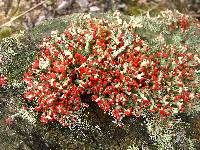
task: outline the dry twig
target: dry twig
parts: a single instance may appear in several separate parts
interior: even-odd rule
[[[36,8],[44,4],[46,2],[44,1],[43,1],[38,4],[34,6],[28,10],[17,16],[12,18],[7,22],[1,25],[0,28],[4,27],[5,26],[11,26],[11,23],[16,20],[28,13],[35,9]]]

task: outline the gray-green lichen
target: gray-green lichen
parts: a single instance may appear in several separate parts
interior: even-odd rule
[[[0,53],[2,56],[2,60],[3,60],[0,72],[5,75],[10,83],[20,81],[23,75],[32,61],[33,61],[35,52],[35,46],[31,39],[30,38],[21,36],[22,37],[13,38],[15,37],[8,37],[3,39],[0,45]]]

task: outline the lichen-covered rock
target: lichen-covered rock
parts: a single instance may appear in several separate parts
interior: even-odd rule
[[[34,55],[36,51],[36,48],[33,41],[27,36],[28,37],[19,37],[17,38],[9,37],[2,40],[0,48],[0,53],[2,57],[1,72],[1,73],[5,75],[10,83],[15,83],[19,82],[21,78],[30,64],[33,59],[34,59]],[[32,45],[29,44],[32,43]]]
[[[123,121],[124,123],[128,122],[132,124],[131,126],[122,129],[118,127],[112,122],[113,118],[106,114],[99,108],[97,104],[90,102],[91,107],[86,109],[85,110],[80,118],[81,119],[80,124],[75,125],[70,128],[62,128],[57,123],[49,125],[45,127],[41,124],[37,122],[34,125],[27,121],[27,120],[31,118],[31,114],[21,115],[19,111],[16,115],[14,111],[3,115],[0,117],[7,117],[9,113],[13,116],[14,114],[14,124],[9,126],[12,131],[16,131],[17,136],[21,141],[25,145],[21,147],[29,147],[29,149],[38,149],[36,150],[45,149],[127,149],[129,145],[135,145],[130,142],[136,142],[137,147],[141,148],[148,147],[151,149],[155,149],[153,142],[157,142],[150,138],[150,130],[155,133],[157,127],[157,123],[154,123],[154,128],[145,128],[149,124],[145,124],[146,118],[138,118],[136,122],[136,117],[126,117]],[[42,41],[44,37],[48,37],[53,30],[57,30],[62,33],[73,19],[77,19],[81,14],[74,14],[74,15],[56,19],[45,22],[32,29],[29,30],[17,36],[4,39],[0,45],[0,53],[3,57],[3,61],[1,72],[6,75],[10,83],[14,86],[14,83],[19,83],[24,73],[33,60],[37,57],[37,45]],[[132,20],[132,24],[136,27],[133,30],[143,38],[156,49],[160,46],[167,44],[174,44],[180,47],[184,44],[186,44],[191,48],[188,50],[199,52],[199,40],[198,28],[194,27],[191,31],[186,30],[187,28],[187,21],[182,20],[176,21],[176,19],[181,19],[181,16],[175,14],[175,16],[166,16],[166,13],[163,13],[163,16],[151,18],[148,16],[133,17],[121,16],[128,21]],[[8,107],[12,110],[13,106],[3,105],[9,102],[9,98],[16,99],[12,102],[16,104],[20,101],[17,101],[19,97],[23,100],[23,98],[18,95],[11,95],[16,93],[13,87],[13,91],[6,95],[8,99],[1,99],[1,111],[6,111]],[[110,14],[92,14],[101,17],[108,17]],[[168,30],[167,26],[171,27],[169,32]],[[183,37],[189,34],[189,37]],[[173,21],[173,25],[169,23]],[[8,89],[4,89],[6,93]],[[174,25],[179,27],[174,28]],[[166,142],[171,142],[170,140]]]

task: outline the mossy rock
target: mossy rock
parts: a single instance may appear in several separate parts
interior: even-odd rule
[[[129,145],[133,145],[131,142],[136,140],[138,147],[142,147],[143,142],[155,149],[152,144],[149,136],[145,127],[139,126],[137,121],[134,121],[134,117],[132,118],[127,118],[123,121],[135,123],[126,130],[118,127],[112,122],[112,118],[106,114],[104,114],[100,108],[96,105],[91,103],[93,109],[90,109],[90,107],[84,111],[81,117],[83,124],[75,125],[73,129],[69,130],[69,128],[56,128],[56,124],[52,124],[44,128],[44,126],[39,123],[34,127],[26,122],[28,121],[17,118],[17,125],[10,127],[14,130],[18,132],[19,136],[30,149],[99,149],[127,149]],[[34,28],[24,32],[15,37],[12,37],[4,39],[0,46],[1,47],[0,52],[14,51],[14,53],[9,53],[6,64],[7,64],[4,71],[8,78],[11,83],[15,81],[20,82],[21,79],[24,73],[35,58],[38,52],[37,49],[37,45],[41,43],[44,37],[50,36],[51,31],[58,30],[60,33],[64,31],[67,26],[69,25],[71,20],[76,20],[81,14],[74,14],[72,15],[47,21],[44,22]],[[159,43],[155,43],[158,41],[154,41],[160,33],[161,29],[166,26],[169,21],[165,18],[158,18],[158,20],[153,19],[146,17],[142,17],[134,18],[136,21],[143,24],[143,28],[136,28],[133,30],[149,43],[156,47]],[[167,40],[171,35],[167,32],[164,36]],[[121,16],[126,20],[132,19],[128,16]],[[97,16],[102,17],[104,14],[93,14],[93,16]],[[198,46],[198,43],[195,43],[196,45],[192,44],[195,50]],[[197,40],[199,37],[197,35]],[[171,41],[175,43],[175,41]]]
[[[61,150],[66,149],[75,150],[79,149],[98,150],[107,150],[114,149],[118,150],[122,149],[126,149],[135,142],[139,148],[145,145],[146,143],[146,147],[150,147],[151,143],[149,136],[144,127],[142,127],[138,124],[134,124],[128,128],[126,130],[116,126],[116,124],[112,123],[112,119],[109,115],[104,113],[94,102],[90,102],[91,107],[90,107],[85,110],[80,118],[82,122],[74,126],[71,129],[67,127],[63,128],[56,124],[49,124],[45,126],[41,123],[30,124],[26,119],[22,119],[20,116],[16,116],[14,121],[11,125],[6,125],[4,121],[7,116],[11,115],[15,115],[15,110],[10,108],[9,103],[10,103],[10,99],[15,100],[9,93],[5,92],[5,93],[1,95],[0,100],[1,107],[0,111],[3,112],[0,116],[0,123],[1,121],[0,130],[0,134],[4,136],[0,137],[1,142],[0,146],[7,147],[8,150],[10,150],[14,147],[16,149],[22,148],[25,149],[43,150],[54,149]],[[126,118],[126,120],[131,120],[131,118]],[[7,97],[6,99],[3,97]],[[11,102],[14,104],[15,102]],[[7,111],[10,109],[11,111]]]
[[[67,27],[68,23],[71,19],[75,19],[78,15],[74,15],[64,18],[59,18],[47,21],[46,21],[42,23],[36,27],[26,31],[20,31],[22,32],[16,34],[12,37],[7,37],[2,39],[0,43],[0,54],[3,55],[3,59],[4,63],[2,68],[0,69],[0,73],[4,74],[7,78],[10,84],[17,83],[19,83],[22,78],[24,74],[39,52],[37,49],[37,45],[42,42],[43,38],[49,36],[52,30],[58,30],[59,32],[63,32],[66,27]],[[11,35],[6,32],[6,36],[10,36]]]
[[[22,80],[23,75],[26,71],[32,61],[33,61],[35,53],[35,46],[33,42],[33,45],[32,45],[28,43],[32,43],[32,40],[28,37],[21,37],[17,39],[15,38],[9,37],[3,39],[0,46],[1,46],[0,52],[3,57],[3,68],[2,66],[1,71],[7,78],[9,83],[20,82],[21,78]]]

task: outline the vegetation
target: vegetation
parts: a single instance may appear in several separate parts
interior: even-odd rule
[[[75,14],[66,18],[62,18],[45,23],[27,32],[19,34],[15,37],[6,38],[1,43],[0,53],[2,58],[1,74],[7,77],[0,81],[7,81],[7,88],[2,84],[1,90],[7,93],[14,99],[13,104],[18,104],[17,111],[6,122],[15,130],[23,129],[23,123],[27,125],[28,134],[41,138],[37,141],[52,148],[57,147],[61,149],[70,147],[70,141],[74,140],[73,149],[84,147],[90,149],[98,148],[103,149],[120,149],[121,142],[123,149],[134,147],[154,149],[163,149],[167,147],[171,149],[178,149],[198,146],[193,137],[189,136],[185,128],[191,125],[181,121],[181,114],[194,116],[198,113],[199,101],[199,43],[199,23],[191,17],[174,12],[166,11],[153,18],[148,15],[135,17],[124,16],[117,12],[100,16]],[[51,135],[57,132],[58,142]],[[142,136],[138,136],[137,130],[143,132]],[[118,131],[122,139],[117,139],[119,135],[115,135]],[[35,146],[29,142],[28,146],[33,148]],[[136,140],[136,145],[129,143]],[[85,132],[85,137],[80,135]],[[105,142],[110,135],[109,141]],[[24,121],[19,119],[24,117]],[[15,123],[16,127],[11,125]],[[117,123],[118,127],[113,122]]]

